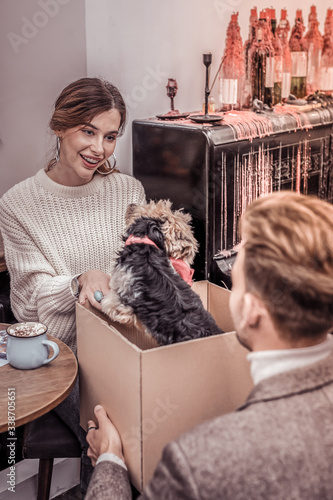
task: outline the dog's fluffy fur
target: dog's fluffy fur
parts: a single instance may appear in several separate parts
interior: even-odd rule
[[[222,333],[211,316],[204,308],[200,298],[172,267],[169,258],[182,259],[190,266],[193,262],[198,247],[190,226],[191,216],[179,210],[172,212],[170,200],[161,200],[156,203],[152,201],[146,205],[129,205],[126,215],[127,232],[123,238],[125,242],[130,235],[141,237],[146,236],[155,243],[157,247],[143,243],[133,243],[122,248],[118,255],[110,283],[110,291],[102,301],[102,310],[115,321],[125,324],[143,326],[146,332],[156,339],[159,345],[163,345]]]

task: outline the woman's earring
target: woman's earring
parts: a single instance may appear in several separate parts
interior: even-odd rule
[[[60,158],[60,139],[57,135],[56,146],[56,150],[55,157],[56,163],[58,163]]]
[[[111,157],[112,159],[113,157],[113,165],[111,166],[109,159],[108,162],[112,171],[116,168],[116,164],[117,162],[115,154],[113,153]]]
[[[111,157],[112,159],[113,157],[113,165],[110,164],[112,163],[108,160],[107,160],[99,167],[95,170],[98,172],[102,175],[108,175],[112,173],[115,170],[116,166],[116,157],[114,153],[113,153]],[[99,170],[102,166],[103,170]]]

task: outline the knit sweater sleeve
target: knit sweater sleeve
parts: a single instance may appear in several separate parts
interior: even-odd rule
[[[64,318],[69,313],[74,314],[75,298],[71,290],[71,276],[65,275],[57,275],[47,257],[41,251],[33,237],[33,232],[27,233],[21,222],[13,215],[9,204],[3,199],[0,206],[0,216],[1,230],[4,241],[6,262],[11,278],[11,306],[16,319],[20,321],[37,321],[45,322],[60,339],[62,336],[58,329],[52,329],[56,322],[56,318],[63,314]]]

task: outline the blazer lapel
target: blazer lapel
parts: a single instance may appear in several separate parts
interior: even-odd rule
[[[262,402],[270,401],[278,399],[290,397],[297,394],[314,390],[325,385],[333,384],[333,350],[325,359],[300,369],[291,370],[287,372],[267,378],[256,385],[249,395],[245,403],[235,411],[241,411],[251,405]]]

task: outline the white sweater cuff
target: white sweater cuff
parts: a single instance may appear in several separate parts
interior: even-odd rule
[[[99,456],[96,462],[96,465],[103,461],[110,461],[115,463],[121,466],[127,471],[127,468],[123,460],[114,454],[112,453],[103,453],[103,454]]]
[[[55,276],[45,281],[39,291],[37,306],[40,313],[44,310],[49,311],[51,310],[63,313],[73,312],[75,303],[77,299],[74,297],[71,286],[72,277],[66,276]]]

